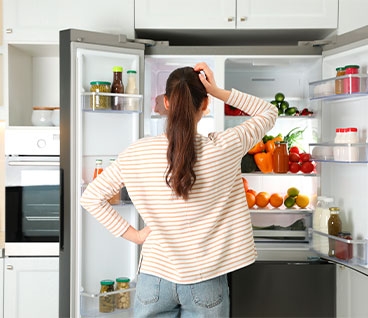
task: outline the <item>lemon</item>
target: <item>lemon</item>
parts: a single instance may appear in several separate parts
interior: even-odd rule
[[[299,188],[298,190],[296,187],[290,187],[287,191],[288,196],[294,197],[298,196],[299,192]]]
[[[295,205],[295,201],[296,201],[295,197],[291,196],[289,196],[285,199],[284,204],[287,208],[291,208]]]
[[[309,202],[310,201],[308,196],[303,194],[299,194],[296,198],[296,201],[295,201],[298,207],[299,206],[301,208],[306,208],[308,206]]]

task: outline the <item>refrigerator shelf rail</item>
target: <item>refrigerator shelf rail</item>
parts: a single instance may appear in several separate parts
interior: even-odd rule
[[[136,112],[141,113],[143,110],[143,95],[125,94],[108,93],[90,92],[81,93],[81,100],[83,111],[119,112],[129,112],[127,113]],[[119,104],[121,109],[116,110],[111,108],[111,102],[113,98],[117,99],[117,104]]]
[[[311,248],[322,257],[344,265],[355,266],[360,266],[368,268],[368,239],[355,240],[353,239],[351,240],[342,238],[335,236],[329,235],[326,233],[314,230],[311,228],[309,228],[309,234],[311,238],[310,240],[311,244]],[[330,256],[328,251],[330,247],[335,248],[335,256]]]
[[[310,152],[312,155],[312,160],[319,162],[328,162],[351,163],[368,163],[368,143],[340,143],[327,142],[323,143],[313,143],[309,144]]]
[[[351,74],[313,82],[309,83],[309,92],[310,100],[336,100],[354,97],[364,96],[368,96],[368,74]],[[342,94],[336,94],[336,85],[340,86],[342,90]]]

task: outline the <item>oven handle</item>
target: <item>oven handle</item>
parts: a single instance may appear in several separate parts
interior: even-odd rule
[[[52,217],[43,217],[31,216],[27,216],[25,217],[27,221],[59,221],[60,218],[58,216]]]
[[[59,162],[47,161],[9,161],[8,164],[10,166],[59,166],[60,164]]]

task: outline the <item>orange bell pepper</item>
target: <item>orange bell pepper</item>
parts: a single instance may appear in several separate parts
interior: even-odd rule
[[[283,141],[283,138],[279,135],[274,138],[266,142],[265,147],[266,152],[269,152],[273,154],[275,147],[275,142],[280,141],[280,142]]]
[[[254,155],[254,159],[257,166],[260,170],[261,172],[266,173],[271,173],[273,170],[272,161],[272,153],[268,152],[260,152],[262,153],[257,153]]]
[[[252,154],[253,155],[257,153],[263,152],[265,149],[265,145],[263,141],[262,140],[259,142],[248,151],[248,154]]]

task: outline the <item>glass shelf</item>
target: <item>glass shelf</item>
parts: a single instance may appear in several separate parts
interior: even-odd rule
[[[348,143],[344,143],[338,144],[325,142],[327,143],[313,143],[309,144],[310,152],[312,156],[312,160],[319,162],[330,162],[353,163],[368,163],[368,143],[353,143],[355,144]]]
[[[355,97],[368,96],[368,74],[351,74],[337,77],[336,77],[310,83],[309,85],[310,93],[309,91],[310,100],[335,100],[348,98]],[[335,94],[335,84],[339,80],[343,88],[343,94]]]
[[[329,235],[325,233],[318,231],[314,230],[310,227],[309,232],[311,239],[311,246],[314,251],[318,253],[321,257],[332,260],[332,261],[346,265],[354,266],[356,265],[368,268],[368,240],[351,240],[345,239],[335,236]],[[328,250],[331,245],[335,250],[335,256],[329,256]]]
[[[83,93],[81,94],[83,110],[85,111],[102,112],[116,112],[137,113],[141,113],[143,108],[143,95],[123,94],[104,93],[92,92],[87,93]],[[115,110],[111,109],[111,98],[117,98],[118,102],[121,106],[121,110]]]
[[[293,173],[289,171],[290,172],[284,173],[272,173],[274,172],[268,173],[264,173],[260,171],[257,171],[253,172],[242,172],[242,176],[246,177],[249,176],[253,175],[256,176],[272,176],[277,177],[288,176],[299,176],[297,177],[303,176],[314,177],[319,176],[315,173],[304,173],[300,171],[297,173]]]

